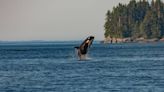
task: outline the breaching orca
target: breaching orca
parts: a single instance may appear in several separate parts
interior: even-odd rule
[[[75,47],[77,50],[77,54],[80,60],[85,60],[86,59],[86,55],[88,51],[88,48],[91,46],[94,39],[94,36],[91,36],[87,37],[84,41],[79,47]]]

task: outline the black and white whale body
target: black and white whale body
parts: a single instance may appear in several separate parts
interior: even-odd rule
[[[86,60],[86,55],[88,51],[88,50],[92,44],[93,40],[94,40],[94,36],[91,36],[87,37],[84,41],[79,47],[74,47],[77,49],[77,53],[80,60]]]

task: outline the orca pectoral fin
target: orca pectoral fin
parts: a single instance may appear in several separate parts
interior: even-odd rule
[[[73,48],[80,49],[78,48],[81,48],[77,46]]]

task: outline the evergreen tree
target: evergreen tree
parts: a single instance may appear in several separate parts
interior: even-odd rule
[[[156,0],[156,2],[154,2],[154,0],[149,4],[146,0],[135,1],[137,0],[131,0],[128,5],[124,4],[120,4],[119,2],[118,6],[114,7],[112,11],[108,11],[106,15],[106,19],[104,27],[105,28],[105,32],[104,34],[106,38],[110,36],[112,39],[112,37],[117,38],[123,38],[127,37],[136,38],[143,37],[148,39],[153,38],[159,38],[164,37],[164,3],[160,0]]]

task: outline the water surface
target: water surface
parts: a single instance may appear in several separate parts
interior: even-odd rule
[[[0,92],[164,92],[164,43],[137,43],[115,44],[105,44],[94,43],[89,51],[89,55],[90,59],[86,61],[79,61],[76,56],[74,46],[75,46],[81,43],[79,42],[30,42],[26,43],[26,42],[21,43],[19,42],[8,42],[6,43],[0,43]]]

